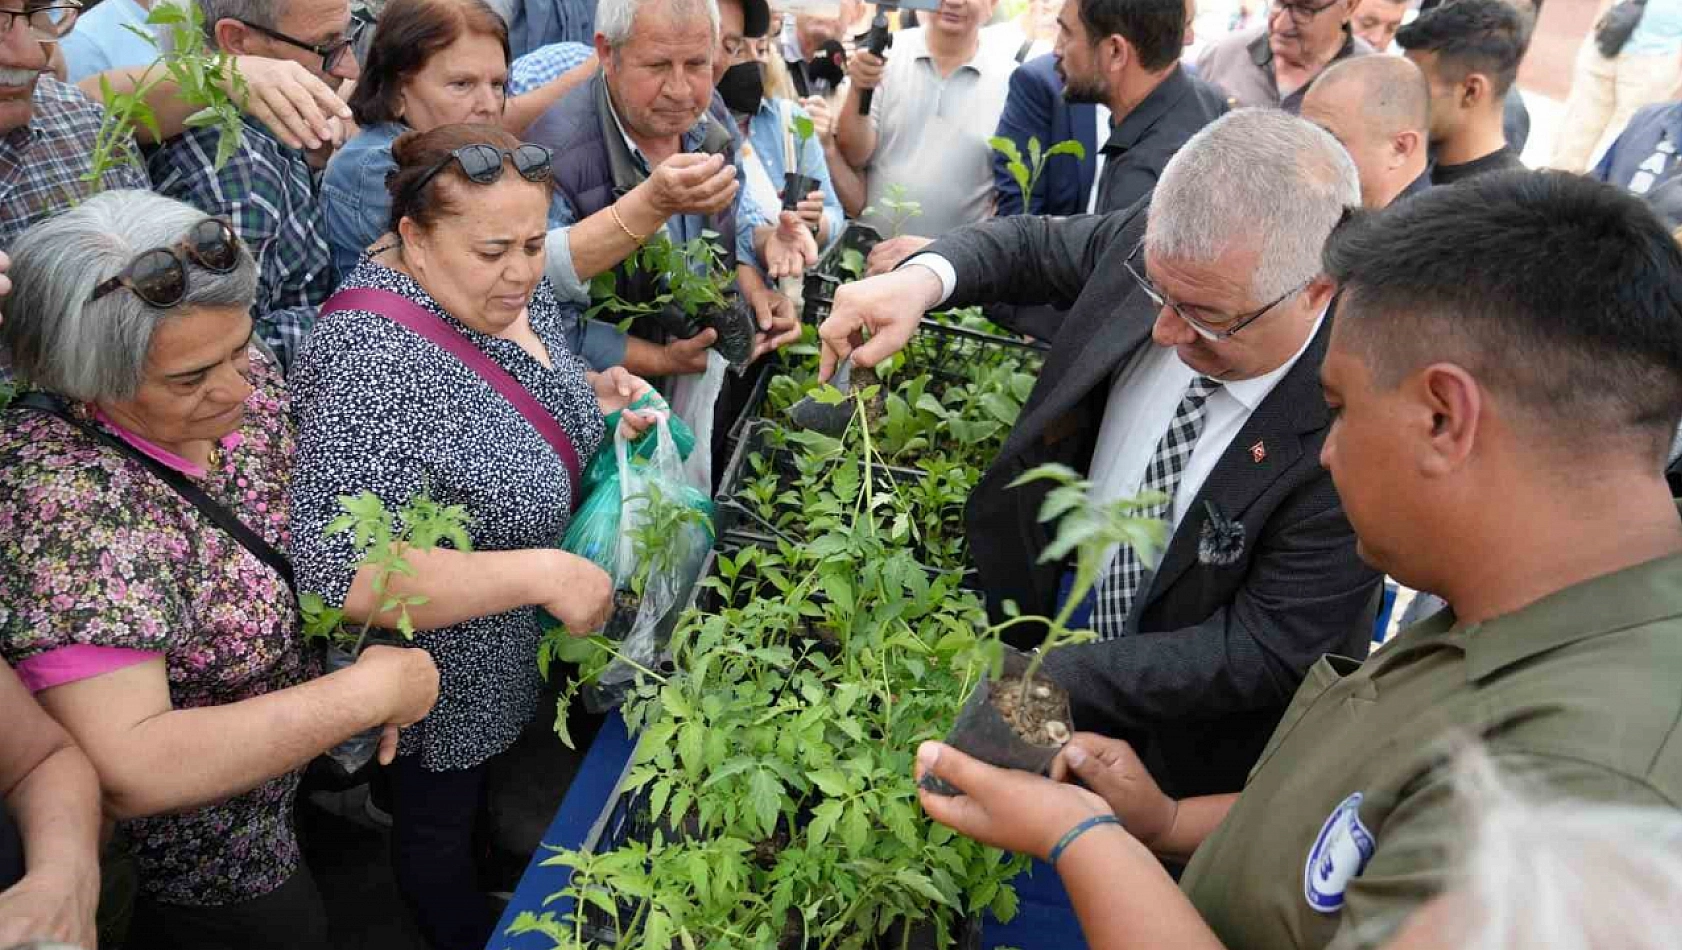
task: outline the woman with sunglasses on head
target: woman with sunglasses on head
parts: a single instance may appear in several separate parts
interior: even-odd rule
[[[326,234],[339,273],[348,275],[364,253],[388,231],[390,202],[384,181],[394,168],[390,144],[405,131],[428,131],[445,124],[467,123],[499,125],[517,132],[594,71],[594,60],[523,96],[510,100],[505,93],[511,58],[508,35],[503,18],[482,0],[392,0],[381,15],[348,105],[361,129],[329,162],[323,181]]]
[[[148,191],[103,193],[33,228],[14,244],[0,337],[26,387],[0,422],[0,652],[93,762],[101,782],[106,813],[120,822],[139,867],[141,891],[128,946],[320,948],[327,934],[320,898],[298,852],[291,806],[301,768],[317,755],[371,726],[390,726],[386,755],[396,752],[395,728],[420,720],[437,696],[437,670],[423,651],[379,648],[346,670],[321,678],[303,644],[288,563],[288,485],[296,445],[279,372],[250,348],[256,265],[225,222]]]
[[[591,562],[556,549],[578,500],[579,468],[604,442],[603,413],[623,409],[651,388],[619,368],[596,376],[569,350],[561,310],[543,273],[550,155],[494,126],[453,125],[399,136],[392,148],[397,170],[389,182],[394,237],[352,271],[327,306],[291,377],[300,444],[292,517],[301,587],[338,604],[351,619],[390,626],[348,536],[328,533],[342,496],[371,492],[393,509],[423,490],[439,503],[466,507],[473,550],[409,551],[414,575],[393,580],[392,595],[427,598],[409,611],[420,645],[434,655],[443,676],[439,704],[428,718],[406,733],[391,778],[393,859],[398,885],[433,948],[483,948],[496,912],[475,884],[473,833],[490,759],[509,748],[536,710],[541,682],[535,663],[541,607],[579,635],[596,630],[611,611],[611,579]],[[632,436],[654,422],[653,415],[625,411],[622,430]]]

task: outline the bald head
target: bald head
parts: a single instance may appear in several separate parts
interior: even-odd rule
[[[1361,174],[1364,205],[1375,208],[1385,206],[1425,170],[1429,119],[1429,86],[1419,67],[1403,57],[1368,56],[1347,59],[1326,70],[1316,79],[1304,99],[1300,115],[1331,133],[1349,152]]]

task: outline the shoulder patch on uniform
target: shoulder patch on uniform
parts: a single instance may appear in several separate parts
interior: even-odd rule
[[[1326,819],[1308,855],[1304,872],[1304,892],[1308,905],[1317,912],[1329,914],[1342,910],[1347,883],[1360,875],[1376,850],[1376,840],[1360,820],[1359,809],[1364,794],[1357,791],[1346,798]]]

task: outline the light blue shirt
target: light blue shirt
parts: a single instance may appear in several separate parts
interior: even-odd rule
[[[801,143],[790,135],[788,129],[793,117],[808,117],[804,108],[789,100],[768,98],[761,101],[760,109],[749,122],[749,137],[753,150],[778,189],[785,187],[785,174],[795,171],[816,179],[823,193],[824,215],[829,225],[827,246],[837,240],[843,230],[845,215],[833,186],[822,146],[815,136]],[[797,168],[788,168],[790,143],[796,151]],[[767,216],[761,208],[760,215],[774,219],[780,207]]]
[[[575,42],[562,42],[544,46],[516,59],[510,68],[506,93],[511,97],[525,94],[549,84],[564,74],[586,62],[595,51],[589,45]]]
[[[86,77],[117,68],[147,66],[159,57],[158,49],[127,28],[132,27],[148,34],[153,32],[147,22],[148,12],[132,0],[106,0],[82,15],[77,21],[71,33],[59,42],[66,61],[69,83],[76,83]]]
[[[1642,17],[1637,27],[1621,52],[1626,55],[1643,56],[1677,55],[1682,54],[1682,0],[1648,0]]]

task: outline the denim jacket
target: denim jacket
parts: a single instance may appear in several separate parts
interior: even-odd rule
[[[324,173],[322,188],[326,236],[338,273],[349,274],[367,248],[389,230],[390,198],[386,186],[386,175],[396,168],[392,155],[392,144],[407,128],[403,123],[391,122],[366,127],[333,155]]]

